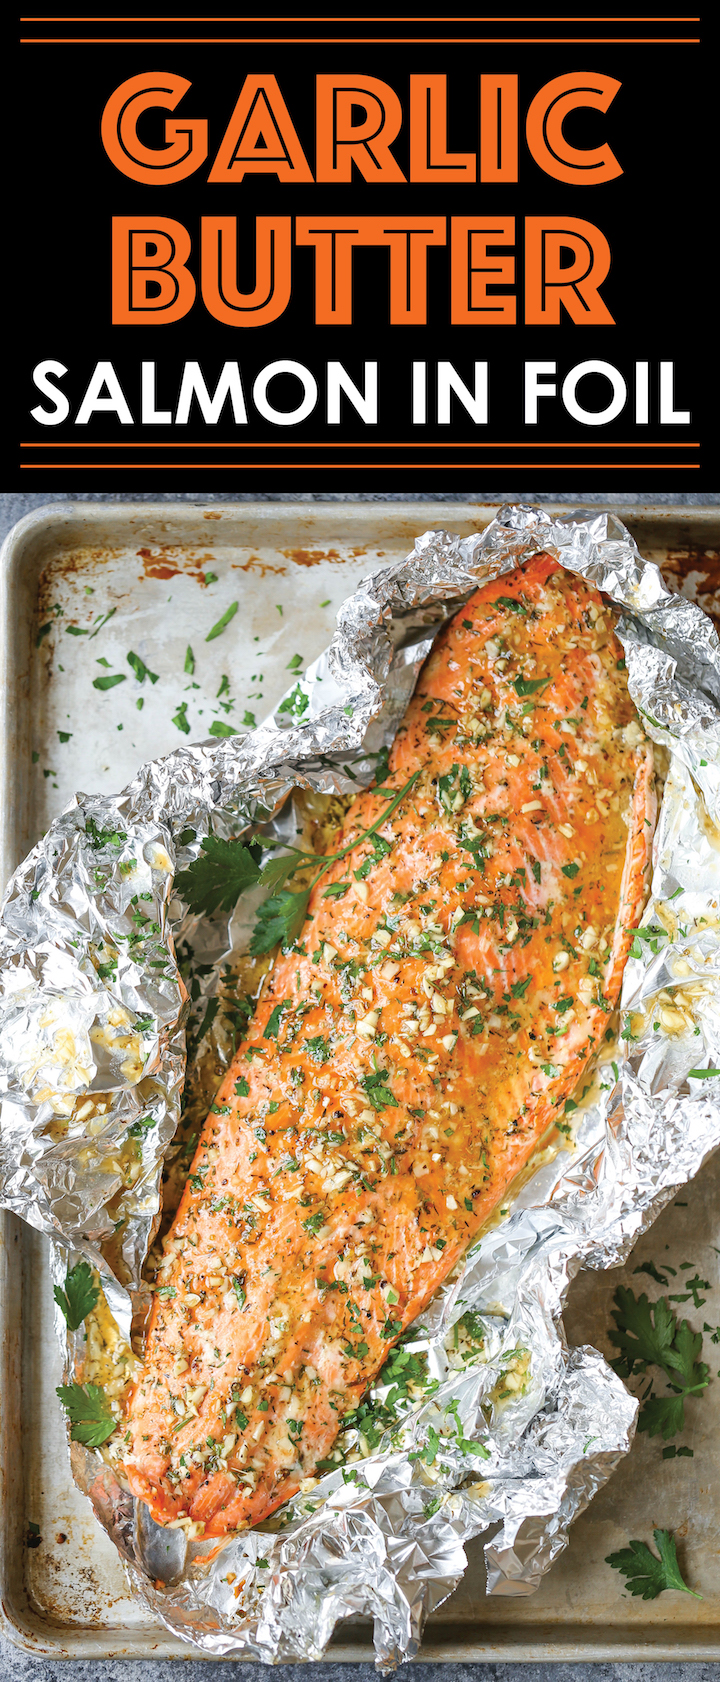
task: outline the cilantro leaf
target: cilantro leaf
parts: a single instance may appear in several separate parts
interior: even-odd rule
[[[252,851],[243,841],[208,836],[203,840],[201,854],[188,868],[176,874],[174,885],[176,893],[188,903],[189,908],[193,913],[211,915],[219,909],[231,912],[243,890],[256,884],[260,878],[260,870]]]
[[[95,1283],[92,1270],[86,1260],[81,1260],[66,1274],[64,1290],[56,1284],[53,1289],[53,1295],[65,1318],[69,1331],[73,1332],[77,1330],[97,1303],[99,1296],[99,1288]]]
[[[580,868],[577,862],[573,862],[561,867],[562,873],[568,878],[573,879],[578,873]]]
[[[496,600],[498,605],[503,607],[517,614],[526,615],[528,611],[526,607],[515,598],[504,596],[499,596]]]
[[[631,1540],[628,1547],[606,1557],[606,1562],[626,1578],[626,1586],[631,1595],[640,1596],[645,1600],[655,1599],[665,1589],[674,1589],[692,1594],[697,1598],[703,1597],[689,1589],[683,1580],[677,1560],[675,1539],[671,1532],[654,1528],[653,1535],[660,1557],[655,1556],[644,1541]]]
[[[71,1427],[71,1439],[92,1447],[99,1447],[111,1436],[116,1427],[116,1422],[104,1392],[99,1386],[89,1383],[85,1385],[74,1383],[69,1386],[57,1386],[56,1392],[67,1412]]]
[[[311,890],[294,892],[288,889],[268,897],[259,908],[249,950],[252,955],[260,955],[270,951],[279,941],[285,946],[292,945],[301,931],[305,918]]]

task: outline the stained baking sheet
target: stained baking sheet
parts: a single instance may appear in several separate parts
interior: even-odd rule
[[[21,523],[6,543],[0,580],[4,670],[2,880],[77,788],[110,792],[123,786],[142,760],[208,734],[213,721],[241,725],[247,711],[261,718],[288,685],[288,671],[310,660],[328,642],[337,606],[364,574],[405,553],[420,530],[443,523],[464,534],[486,524],[496,510],[478,505],[379,505],[139,506],[125,504],[42,510]],[[695,1457],[663,1461],[660,1440],[639,1436],[629,1457],[574,1528],[569,1548],[532,1598],[487,1600],[479,1544],[475,1545],[466,1577],[450,1601],[429,1622],[422,1655],[426,1660],[720,1658],[720,1510],[712,1489],[720,1416],[720,1382],[689,1408],[685,1442]],[[0,1538],[3,1606],[9,1636],[32,1651],[62,1656],[187,1656],[189,1650],[158,1628],[128,1596],[117,1555],[72,1484],[54,1389],[61,1377],[54,1337],[45,1239],[6,1216],[0,1254],[2,1333]],[[681,1269],[685,1261],[709,1284],[692,1324],[717,1326],[720,1314],[717,1160],[665,1212],[622,1270],[578,1277],[565,1320],[571,1342],[592,1342],[612,1354],[607,1334],[612,1294],[620,1281],[658,1292],[636,1268],[649,1259]],[[720,616],[720,514],[716,510],[633,509],[623,515],[645,555],[659,561],[669,582]],[[654,1524],[674,1529],[688,1580],[704,1599],[668,1594],[650,1605],[632,1600],[603,1559],[633,1535],[649,1539]],[[345,1627],[331,1652],[339,1661],[370,1658],[369,1629]],[[720,1350],[706,1333],[703,1354],[717,1372]],[[157,678],[139,680],[127,654],[134,653]],[[236,601],[239,607],[218,637],[206,636]],[[121,675],[124,680],[100,691],[93,680]]]

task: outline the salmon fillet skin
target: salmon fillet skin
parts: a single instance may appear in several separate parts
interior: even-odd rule
[[[143,1365],[127,1407],[125,1468],[132,1489],[159,1522],[217,1538],[262,1521],[312,1476],[400,1334],[419,1315],[542,1141],[557,1140],[566,1100],[602,1044],[645,897],[655,813],[653,752],[630,700],[612,609],[593,586],[541,553],[512,573],[480,588],[438,636],[395,742],[383,790],[363,791],[346,813],[338,849],[375,824],[414,772],[418,779],[377,833],[332,865],[313,891],[304,928],[292,949],[278,955],[248,1029],[208,1115],[158,1273]]]

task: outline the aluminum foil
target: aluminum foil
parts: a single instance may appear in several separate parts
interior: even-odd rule
[[[142,1266],[159,1218],[162,1161],[177,1124],[184,1074],[188,1000],[175,951],[188,928],[211,968],[206,993],[216,987],[220,964],[248,938],[247,913],[196,923],[173,897],[173,875],[195,857],[206,834],[294,834],[293,791],[344,793],[373,778],[373,755],[391,742],[437,630],[475,588],[543,548],[596,583],[618,604],[631,693],[651,737],[668,751],[669,767],[656,835],[651,897],[624,978],[617,1041],[607,1045],[567,1149],[541,1158],[509,1208],[469,1251],[464,1266],[441,1290],[405,1348],[425,1361],[429,1381],[379,1443],[356,1440],[349,1463],[302,1488],[280,1523],[211,1545],[159,1527],[126,1489],[112,1451],[70,1446],[74,1475],[119,1550],[139,1594],[168,1628],[198,1650],[275,1662],[321,1658],[339,1621],[372,1618],[378,1666],[385,1671],[418,1653],[425,1618],[454,1590],[466,1567],[465,1542],[484,1531],[489,1594],[529,1594],[567,1543],[569,1526],[630,1447],[638,1406],[597,1350],[567,1347],[560,1316],[569,1281],[580,1266],[613,1266],[720,1141],[720,1085],[693,1072],[720,1068],[720,645],[712,624],[696,605],[671,593],[616,517],[592,512],[556,521],[544,510],[510,506],[482,534],[463,539],[432,531],[417,539],[412,555],[364,580],[340,610],[333,643],[294,688],[292,710],[277,711],[250,736],[186,747],[142,769],[120,796],[99,799],[79,794],[17,871],[5,895],[0,936],[0,1186],[2,1203],[54,1239],[56,1278],[82,1253],[97,1268],[115,1323],[120,1374],[134,1306],[143,1301]],[[468,1309],[483,1347],[456,1346]],[[78,1332],[66,1342],[68,1373],[88,1350]]]

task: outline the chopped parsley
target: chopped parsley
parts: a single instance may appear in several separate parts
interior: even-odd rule
[[[289,695],[282,700],[277,709],[278,713],[288,713],[299,719],[304,714],[309,705],[309,696],[298,683]]]
[[[314,1235],[324,1226],[326,1219],[326,1212],[319,1210],[312,1215],[306,1218],[302,1223],[303,1228],[310,1233]]]
[[[147,676],[153,686],[158,680],[159,674],[153,672],[147,667],[142,659],[131,650],[127,655],[127,661],[141,684]]]
[[[292,1007],[292,999],[285,999],[278,1002],[274,1007],[269,1017],[263,1036],[264,1039],[278,1038],[281,1023],[282,1013]]]
[[[205,639],[206,643],[214,640],[221,634],[237,613],[239,608],[239,602],[235,601],[229,606],[221,617],[210,630]]]
[[[107,691],[115,687],[126,680],[126,675],[122,673],[113,673],[101,675],[93,679],[93,687],[100,691]]]
[[[398,1101],[388,1085],[390,1074],[389,1069],[380,1069],[375,1065],[374,1073],[362,1078],[361,1082],[372,1108],[379,1112],[388,1107],[398,1107]]]
[[[187,709],[187,701],[179,704],[176,712],[171,719],[173,723],[183,734],[190,734],[190,725],[186,717]]]
[[[521,676],[514,680],[513,686],[518,697],[525,697],[533,694],[543,689],[549,683],[550,679],[543,679],[531,680]]]

